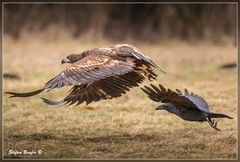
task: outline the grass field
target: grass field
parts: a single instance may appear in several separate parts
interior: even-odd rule
[[[45,159],[70,158],[107,159],[237,159],[237,82],[236,69],[223,70],[218,67],[223,64],[236,61],[236,47],[230,44],[216,45],[207,42],[203,43],[186,43],[178,41],[173,41],[156,44],[132,43],[146,53],[159,64],[168,74],[159,74],[158,81],[153,83],[160,83],[169,88],[173,89],[177,88],[181,89],[186,88],[205,98],[214,112],[225,113],[234,118],[233,120],[225,119],[218,119],[218,127],[223,131],[217,132],[206,123],[188,122],[164,111],[153,111],[160,103],[155,103],[148,99],[144,93],[138,88],[134,88],[126,95],[120,98],[91,104],[87,106],[83,104],[77,107],[69,107],[49,106],[41,102],[40,96],[44,96],[51,99],[61,99],[66,95],[69,88],[58,89],[29,98],[15,98],[9,99],[5,93],[3,99],[3,140],[4,158],[41,158]],[[96,47],[113,45],[120,42],[101,42],[87,43],[82,40],[62,39],[55,41],[48,40],[43,37],[36,38],[32,37],[21,38],[18,42],[5,36],[4,49],[4,61],[3,68],[4,72],[15,73],[20,76],[22,80],[4,80],[4,91],[11,91],[22,92],[35,90],[61,71],[64,67],[60,63],[61,59],[70,53],[75,53]],[[9,155],[9,150],[21,151],[25,150],[32,151],[43,150],[41,155]],[[144,84],[149,84],[148,80]]]

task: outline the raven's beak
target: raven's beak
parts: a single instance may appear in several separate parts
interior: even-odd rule
[[[66,58],[64,58],[63,60],[62,58],[61,64],[68,63],[70,63],[70,60]]]
[[[156,106],[155,110],[163,110],[164,108],[165,107],[161,105],[157,107]]]

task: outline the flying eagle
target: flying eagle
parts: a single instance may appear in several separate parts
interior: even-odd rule
[[[232,117],[230,117],[224,114],[215,113],[210,111],[207,102],[201,97],[192,93],[193,92],[189,93],[187,89],[184,90],[184,93],[177,89],[176,88],[176,92],[173,91],[169,89],[165,89],[161,84],[159,84],[159,88],[154,85],[151,84],[151,86],[144,86],[144,88],[141,88],[148,96],[150,99],[156,102],[162,102],[163,104],[157,107],[155,110],[165,110],[171,113],[175,114],[181,118],[188,121],[195,121],[200,122],[207,121],[211,127],[217,130],[221,130],[217,127],[217,122],[213,122],[215,121],[211,119],[213,118],[227,118],[232,119]]]
[[[110,99],[122,96],[124,94],[132,88],[137,86],[141,83],[147,78],[150,80],[156,79],[157,75],[153,70],[153,68],[158,68],[163,72],[157,64],[153,61],[146,55],[133,46],[125,44],[119,44],[106,48],[97,48],[90,50],[85,51],[79,54],[72,54],[63,59],[62,59],[61,63],[69,63],[70,65],[65,68],[62,72],[55,77],[50,80],[41,88],[35,91],[26,93],[5,92],[12,95],[9,97],[27,97],[31,96],[36,95],[45,90],[50,90],[56,88],[60,88],[64,86],[72,86],[72,88],[67,96],[63,100],[59,101],[55,101],[44,98],[42,98],[44,102],[51,105],[66,104],[70,105],[76,103],[79,105],[85,101],[87,105],[92,102],[96,102],[103,99],[103,100]]]

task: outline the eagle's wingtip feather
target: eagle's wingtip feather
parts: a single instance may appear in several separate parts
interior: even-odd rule
[[[47,104],[50,105],[58,105],[62,103],[62,101],[57,101],[51,100],[41,97],[42,101]]]

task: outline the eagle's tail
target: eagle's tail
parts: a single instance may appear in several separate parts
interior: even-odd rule
[[[10,98],[13,97],[28,97],[36,95],[43,91],[45,89],[40,88],[42,89],[39,89],[35,91],[25,93],[21,93],[9,92],[4,92],[11,95]]]
[[[224,118],[233,119],[233,118],[229,116],[224,114],[212,113],[213,114],[208,114],[208,117],[213,118]]]
[[[63,100],[59,101],[50,100],[45,98],[42,98],[43,102],[50,105],[58,105],[64,103],[64,101]]]

